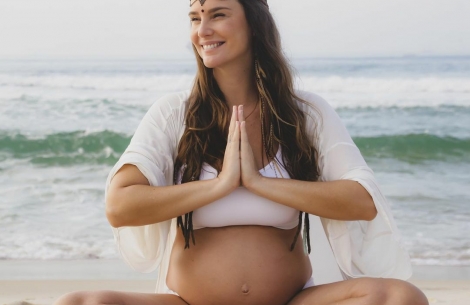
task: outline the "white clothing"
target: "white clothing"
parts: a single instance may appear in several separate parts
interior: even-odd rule
[[[228,195],[197,209],[193,211],[192,220],[194,230],[206,227],[218,227],[238,225],[254,225],[271,226],[283,229],[291,229],[297,226],[299,222],[298,217],[300,212],[293,208],[272,201],[252,193],[244,187],[240,186]],[[275,159],[258,172],[264,176],[274,178],[279,177],[290,178],[288,172],[285,170],[281,152],[281,147],[280,145]],[[217,171],[204,161],[199,180],[207,180],[217,178]],[[277,162],[278,159],[280,164],[275,167],[273,162]],[[180,183],[181,172],[178,176],[178,183]],[[280,169],[281,173],[277,173]]]
[[[314,106],[319,113],[299,101],[298,106],[307,114],[306,133],[319,152],[320,181],[328,181],[344,179],[357,181],[370,193],[378,213],[372,221],[344,221],[321,218],[322,224],[336,260],[344,279],[362,277],[378,277],[408,279],[412,272],[409,256],[400,241],[400,236],[389,206],[376,181],[373,172],[367,165],[336,112],[324,99],[313,93],[302,91],[295,91],[298,96]],[[177,147],[185,126],[185,111],[190,92],[186,91],[162,97],[153,104],[139,125],[129,145],[109,174],[106,185],[107,189],[113,176],[125,164],[133,164],[138,168],[153,186],[173,185],[173,166],[177,153]],[[165,293],[168,289],[166,282],[171,249],[176,235],[176,218],[171,220],[145,226],[112,228],[120,256],[136,271],[145,273],[152,272],[159,266],[156,293]],[[319,128],[315,129],[314,122],[319,122]]]

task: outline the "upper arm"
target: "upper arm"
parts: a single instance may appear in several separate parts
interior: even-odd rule
[[[123,188],[134,185],[150,185],[149,181],[135,165],[129,164],[124,164],[116,173],[112,178],[107,189],[107,193],[105,205],[106,214],[108,218],[112,217],[116,214],[118,201],[122,196],[121,192]]]
[[[341,119],[334,109],[324,99],[317,95],[313,94],[305,95],[318,111],[318,115],[322,116],[317,121],[322,123],[315,130],[313,134],[315,138],[314,143],[318,152],[318,163],[320,171],[320,181],[350,180],[358,182],[358,187],[353,190],[354,194],[360,194],[361,203],[366,203],[367,207],[371,207],[371,215],[375,216],[376,211],[373,202],[372,189],[369,185],[376,185],[375,177],[372,171],[368,166],[359,149],[355,144]]]
[[[109,191],[118,189],[133,185],[150,185],[149,181],[135,165],[129,164],[124,164],[116,173],[112,179],[109,186]]]
[[[106,185],[106,203],[107,209],[111,209],[120,201],[119,191],[129,186],[136,185],[141,185],[164,186],[172,183],[173,171],[173,162],[177,149],[178,140],[181,133],[184,120],[184,104],[186,95],[172,94],[161,98],[154,103],[145,115],[136,130],[129,145],[109,173]]]

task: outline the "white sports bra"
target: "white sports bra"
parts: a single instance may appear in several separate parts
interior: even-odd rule
[[[297,226],[299,211],[293,208],[285,206],[254,194],[241,186],[228,195],[193,211],[192,219],[194,230],[206,227],[218,227],[240,225],[253,225],[270,226],[282,229],[291,229]],[[290,178],[282,163],[281,150],[280,145],[276,157],[281,163],[279,166],[275,164],[276,160],[271,161],[267,166],[260,170],[261,174],[266,177],[276,178],[276,171],[278,177]],[[207,180],[217,178],[217,171],[211,166],[204,162],[199,180]]]

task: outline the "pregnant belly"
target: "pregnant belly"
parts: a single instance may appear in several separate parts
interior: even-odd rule
[[[184,238],[179,230],[172,250],[167,281],[168,287],[176,292],[191,305],[230,304],[284,305],[297,293],[301,290],[311,275],[311,267],[308,256],[304,254],[300,236],[293,251],[289,250],[294,237],[296,229],[285,230],[264,226],[231,226],[220,228],[206,228],[195,231],[196,246],[191,243],[190,249],[184,249]]]

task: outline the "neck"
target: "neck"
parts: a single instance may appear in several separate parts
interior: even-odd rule
[[[254,68],[251,60],[247,60],[245,65],[235,64],[228,66],[213,68],[213,74],[219,87],[223,93],[230,110],[233,106],[244,105],[245,111],[249,112],[254,108],[258,100],[258,92],[256,86],[256,82],[254,74]]]

